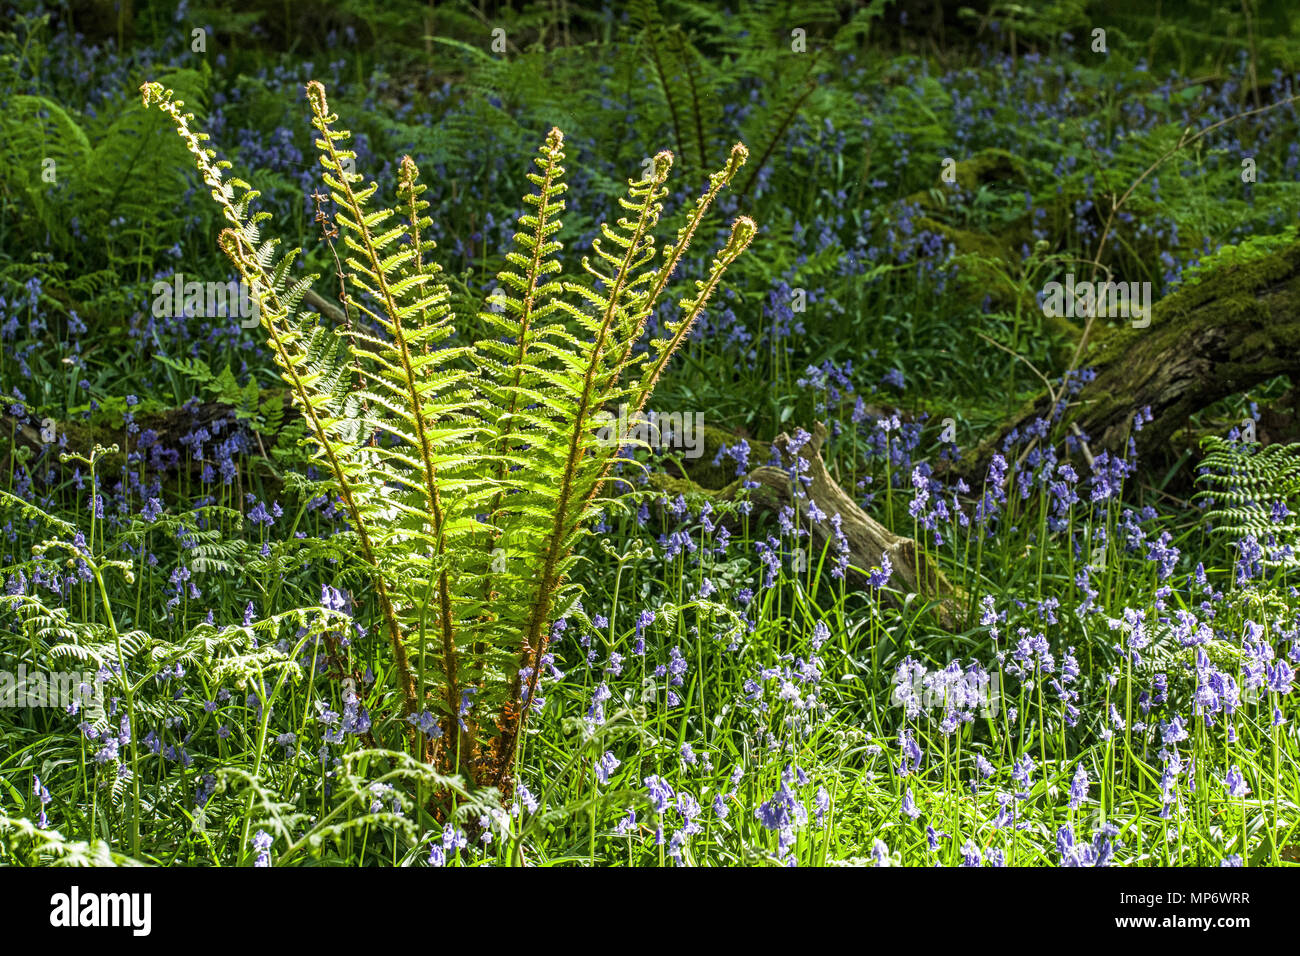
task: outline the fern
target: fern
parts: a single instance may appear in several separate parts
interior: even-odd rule
[[[97,838],[89,842],[70,840],[57,830],[42,828],[25,819],[0,814],[0,862],[31,866],[100,867],[113,866],[142,866],[137,860],[113,850],[108,842]]]
[[[1261,564],[1267,567],[1290,567],[1300,564],[1300,514],[1300,444],[1273,444],[1247,451],[1248,446],[1235,444],[1210,435],[1202,441],[1207,451],[1201,462],[1198,481],[1208,486],[1195,497],[1207,503],[1206,519],[1215,531],[1234,540],[1252,538],[1262,546]]]
[[[742,125],[744,138],[755,145],[756,160],[738,193],[742,200],[752,194],[765,167],[783,146],[788,133],[806,111],[822,117],[850,104],[834,104],[834,94],[824,91],[817,77],[828,68],[827,53],[851,49],[884,12],[885,0],[875,0],[843,19],[835,3],[824,0],[800,5],[797,23],[802,30],[824,33],[824,38],[803,36],[806,46],[795,53],[788,4],[749,3],[733,14],[705,5],[687,3],[669,13],[662,10],[659,0],[637,0],[629,8],[637,45],[660,93],[677,149],[692,171],[705,168],[716,159],[716,143],[707,132],[723,123],[721,102],[714,90],[733,88],[742,81],[773,91],[769,97],[760,99]],[[810,109],[810,99],[822,92],[826,97]]]
[[[214,401],[232,407],[238,420],[251,422],[256,429],[256,419],[259,411],[260,389],[252,376],[243,386],[239,384],[229,364],[224,367],[220,373],[214,373],[207,363],[197,358],[175,360],[158,352],[153,359],[160,364],[175,370],[213,396]],[[267,413],[273,412],[272,408],[266,408]],[[269,431],[276,430],[272,426]]]
[[[131,99],[95,115],[80,115],[47,96],[16,92],[15,87],[0,84],[0,192],[18,205],[14,214],[5,217],[15,231],[14,246],[47,250],[89,272],[109,267],[116,269],[118,286],[123,276],[138,280],[154,272],[153,251],[180,240],[184,223],[165,196],[184,190],[183,153],[174,143],[157,139],[166,124]],[[167,82],[197,102],[205,98],[209,77],[205,71],[174,69],[167,74]],[[88,242],[86,236],[106,236],[105,242]]]
[[[714,89],[719,80],[706,74],[709,65],[694,46],[680,24],[666,25],[656,2],[642,0],[632,6],[633,21],[639,29],[646,56],[667,107],[678,153],[685,160],[688,155],[694,168],[702,168],[710,161],[710,152],[705,131],[720,122],[720,109],[700,91]]]
[[[398,691],[411,726],[426,711],[436,715],[438,728],[428,735],[410,730],[412,747],[442,772],[508,791],[527,713],[535,707],[553,620],[576,598],[570,579],[577,544],[595,513],[621,443],[600,438],[602,411],[622,401],[640,409],[731,265],[757,232],[753,222],[742,216],[662,339],[643,343],[645,325],[718,193],[739,172],[748,152],[737,144],[724,168],[713,175],[674,242],[660,247],[655,237],[674,157],[658,153],[646,178],[631,183],[617,219],[604,223],[579,273],[565,274],[560,258],[564,184],[563,134],[554,128],[539,149],[514,244],[497,279],[501,292],[477,311],[485,336],[469,345],[457,341],[453,297],[424,237],[431,224],[414,160],[401,160],[394,208],[377,206],[378,185],[350,171],[349,134],[336,128],[322,85],[307,84],[323,175],[335,205],[345,256],[343,303],[358,319],[339,330],[299,306],[314,276],[294,278],[296,250],[280,256],[259,229],[267,214],[250,211],[257,194],[247,183],[229,178],[170,92],[157,83],[144,84],[143,98],[170,114],[228,222],[219,243],[258,297],[267,342],[306,424],[314,456],[342,501],[391,646]]]

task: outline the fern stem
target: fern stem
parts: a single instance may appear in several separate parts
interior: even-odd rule
[[[410,350],[402,320],[402,312],[391,289],[363,207],[352,187],[353,175],[343,171],[341,158],[334,144],[335,136],[329,126],[331,119],[327,106],[324,88],[319,82],[313,81],[306,86],[317,128],[323,134],[319,144],[328,155],[332,172],[338,173],[335,182],[341,190],[374,270],[375,280],[389,318],[394,342],[398,350],[423,466],[426,504],[433,519],[433,529],[436,542],[434,553],[441,554],[443,549],[444,519],[436,469]],[[447,718],[448,730],[454,733],[459,729],[459,700],[461,696],[455,634],[447,572],[442,568],[438,573],[439,628],[442,639],[448,713]],[[413,163],[405,167],[408,172],[414,169]],[[413,187],[413,176],[406,185]]]
[[[222,248],[240,270],[248,282],[261,290],[264,324],[278,361],[288,377],[295,396],[327,461],[356,532],[364,559],[371,569],[371,578],[391,642],[407,715],[417,713],[417,696],[406,648],[390,595],[380,569],[373,543],[353,492],[352,484],[311,401],[310,395],[289,354],[287,345],[271,317],[283,311],[274,290],[256,261],[245,251],[242,239],[232,230],[226,229],[222,235]]]
[[[594,406],[595,379],[615,317],[619,311],[618,302],[647,233],[657,219],[660,188],[671,166],[671,153],[661,153],[656,159],[654,172],[648,180],[637,213],[637,221],[609,293],[599,329],[591,347],[578,404],[578,410],[570,429],[568,451],[560,483],[560,492],[550,533],[547,537],[541,575],[533,609],[521,648],[520,671],[530,669],[524,705],[505,733],[505,745],[499,751],[502,765],[496,768],[497,781],[504,779],[507,769],[505,757],[513,751],[535,697],[546,640],[545,632],[559,579],[556,569],[566,555],[566,542],[569,536],[571,508],[580,465],[585,448],[582,439]],[[516,675],[512,700],[519,700],[520,677]]]
[[[205,181],[229,222],[239,230],[229,228],[223,231],[219,245],[236,266],[244,280],[256,291],[265,326],[277,359],[293,390],[338,487],[358,538],[364,560],[370,567],[370,574],[393,649],[394,661],[407,713],[416,713],[417,697],[405,645],[390,595],[379,569],[376,553],[352,489],[352,483],[311,400],[311,396],[288,351],[283,332],[277,328],[273,316],[288,313],[281,306],[272,280],[249,247],[256,238],[256,219],[251,219],[242,211],[255,193],[247,191],[238,209],[234,204],[234,191],[231,184],[222,180],[221,171],[228,163],[212,164],[213,153],[201,145],[207,134],[197,134],[188,127],[192,114],[181,113],[182,101],[172,99],[171,91],[154,82],[147,82],[140,87],[145,105],[156,104],[171,117]]]

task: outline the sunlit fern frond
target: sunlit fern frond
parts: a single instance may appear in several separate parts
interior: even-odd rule
[[[564,136],[553,128],[538,152],[513,248],[479,317],[486,334],[472,344],[458,343],[447,281],[430,257],[429,218],[414,160],[401,160],[394,208],[378,206],[379,185],[356,173],[354,156],[318,82],[307,86],[325,185],[337,209],[345,322],[340,330],[298,307],[312,278],[292,278],[293,253],[277,257],[275,242],[258,234],[266,214],[249,212],[257,192],[223,173],[166,90],[147,83],[143,95],[171,115],[229,223],[220,243],[255,292],[269,345],[304,419],[317,463],[331,476],[390,636],[401,697],[420,755],[445,771],[508,790],[516,745],[527,713],[535,704],[552,625],[570,603],[576,545],[601,504],[601,488],[629,435],[610,433],[602,416],[621,403],[641,409],[672,354],[681,346],[729,266],[754,237],[756,226],[742,216],[662,339],[640,342],[648,320],[714,200],[746,160],[742,145],[713,177],[672,242],[661,248],[656,236],[673,155],[661,152],[620,201],[621,216],[603,224],[580,273],[566,276],[560,258],[564,184]],[[229,562],[231,556],[213,553],[206,560]]]
[[[338,118],[329,112],[323,86],[314,82],[307,87],[325,181],[340,212],[336,217],[347,253],[347,283],[377,305],[372,310],[359,295],[348,298],[379,332],[377,336],[358,334],[358,347],[353,350],[366,381],[359,397],[368,405],[367,417],[381,435],[373,451],[384,463],[395,518],[387,523],[387,532],[420,544],[424,559],[406,560],[400,580],[403,606],[414,613],[407,626],[418,630],[421,645],[432,639],[443,704],[443,733],[449,740],[457,737],[464,683],[460,623],[480,617],[480,606],[460,600],[449,579],[487,530],[475,516],[483,512],[486,488],[477,470],[480,460],[480,420],[470,379],[473,348],[449,343],[454,331],[447,302],[449,295],[436,265],[425,257],[433,244],[422,238],[426,223],[416,165],[408,156],[402,161],[397,191],[406,219],[390,208],[368,208],[379,186],[347,168],[356,157],[346,147],[348,133],[332,128]],[[472,741],[474,731],[468,720],[464,731]]]
[[[530,706],[536,695],[553,609],[565,603],[565,586],[575,560],[574,548],[596,510],[600,490],[627,435],[601,435],[602,414],[621,403],[641,408],[659,371],[684,340],[725,270],[753,238],[754,223],[743,217],[734,224],[731,241],[719,252],[707,279],[697,284],[696,295],[681,302],[683,312],[671,339],[652,344],[656,371],[639,373],[635,348],[649,317],[713,199],[744,163],[745,149],[737,146],[727,167],[715,174],[674,243],[659,250],[653,237],[673,156],[659,153],[646,177],[632,183],[620,206],[627,213],[612,224],[604,223],[583,268],[596,286],[571,281],[564,288],[582,301],[584,308],[556,310],[573,314],[583,337],[553,324],[536,349],[555,372],[538,376],[551,387],[538,386],[539,406],[520,411],[532,475],[523,469],[508,472],[510,514],[503,524],[506,552],[528,554],[520,596],[531,596],[529,604],[506,602],[523,637],[511,704]],[[516,709],[497,743],[496,780],[503,780],[523,716]],[[560,480],[552,484],[538,478],[558,472]]]

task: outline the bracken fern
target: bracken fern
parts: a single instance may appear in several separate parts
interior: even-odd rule
[[[1265,566],[1295,566],[1300,564],[1300,516],[1300,444],[1255,446],[1248,443],[1234,443],[1209,435],[1202,441],[1206,451],[1199,469],[1198,481],[1207,487],[1195,496],[1206,503],[1206,517],[1215,532],[1234,540],[1252,538],[1261,546],[1260,562]]]

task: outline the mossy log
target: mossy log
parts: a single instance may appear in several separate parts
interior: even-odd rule
[[[141,432],[148,430],[155,433],[155,441],[170,449],[179,447],[184,436],[200,428],[214,432],[222,428],[234,427],[238,421],[237,408],[219,400],[160,410],[139,412],[134,418]],[[54,433],[65,437],[67,451],[87,454],[96,443],[105,446],[118,445],[119,453],[103,458],[108,467],[115,468],[124,462],[123,447],[126,435],[119,414],[113,422],[106,412],[89,421],[77,419],[51,420]],[[11,434],[14,447],[38,453],[45,449],[57,452],[58,447],[44,441],[38,424],[29,418],[19,421],[6,412],[0,414],[0,448],[6,448]],[[261,444],[263,440],[261,435],[254,433],[254,443]],[[202,462],[190,461],[190,468],[201,468]],[[267,390],[264,395],[279,394],[274,390]]]
[[[138,411],[135,420],[141,431],[148,430],[155,432],[155,441],[169,448],[179,447],[182,437],[201,427],[211,431],[236,424],[239,412],[234,406],[218,401],[192,403],[178,408]],[[120,420],[109,422],[107,412],[90,421],[74,419],[52,421],[55,433],[65,436],[67,449],[86,455],[96,442],[106,447],[114,444],[123,445],[125,436]],[[0,448],[7,448],[9,435],[15,449],[25,448],[37,454],[47,447],[39,427],[30,419],[19,420],[8,414],[7,406],[0,406]],[[321,313],[337,327],[346,323],[346,317],[341,307],[308,288],[304,296],[304,303]],[[252,431],[253,440],[260,446],[264,455],[279,437],[279,429]],[[261,402],[270,400],[288,406],[291,395],[286,388],[262,389]],[[104,460],[114,469],[124,460],[122,451]],[[190,461],[189,466],[197,471],[201,463]]]
[[[1177,440],[1193,414],[1219,400],[1283,374],[1295,380],[1300,368],[1300,241],[1276,253],[1245,263],[1225,266],[1154,304],[1148,327],[1123,327],[1099,334],[1091,355],[1082,364],[1095,370],[1096,378],[1084,387],[1065,412],[1065,424],[1086,434],[1091,454],[1103,449],[1121,453],[1132,436],[1141,462],[1148,467],[1168,468],[1183,455]],[[983,475],[991,458],[1011,429],[1022,431],[1038,418],[1050,418],[1052,397],[1045,392],[1030,401],[950,471],[977,479]],[[1134,412],[1149,406],[1153,419],[1139,431],[1133,429]]]
[[[788,470],[766,464],[751,469],[745,477],[728,480],[728,472],[711,464],[719,445],[734,443],[736,438],[714,429],[705,429],[705,454],[694,463],[687,462],[685,477],[652,475],[653,486],[669,494],[686,492],[703,495],[719,502],[731,502],[747,496],[759,511],[775,513],[788,506],[798,511],[800,527],[809,529],[812,561],[828,548],[828,562],[838,553],[831,516],[840,515],[841,530],[849,546],[848,558],[854,583],[860,586],[865,582],[864,572],[881,566],[886,555],[893,569],[891,584],[898,592],[936,599],[941,620],[950,624],[956,614],[956,590],[911,538],[899,536],[869,516],[830,474],[820,453],[827,435],[825,425],[816,423],[810,440],[796,453],[808,462],[807,485],[793,481]],[[752,460],[768,460],[772,446],[779,450],[783,462],[795,462],[791,437],[783,433],[770,444],[750,441]],[[811,520],[812,503],[826,517],[820,521]],[[758,487],[745,489],[746,479]]]

